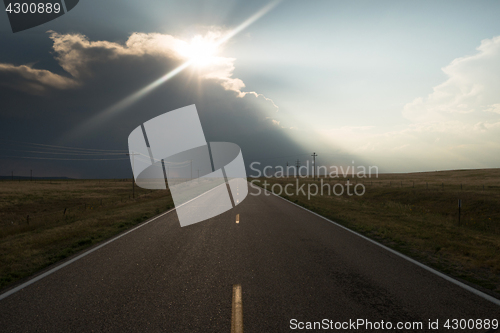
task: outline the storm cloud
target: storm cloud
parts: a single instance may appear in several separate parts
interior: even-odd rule
[[[242,147],[247,162],[261,157],[294,154],[305,151],[290,138],[295,130],[280,126],[278,106],[269,98],[258,92],[245,90],[245,84],[241,79],[233,77],[236,59],[216,56],[207,67],[189,67],[128,107],[82,129],[82,124],[99,117],[106,109],[166,74],[181,65],[187,60],[181,52],[188,42],[170,35],[154,33],[132,33],[125,43],[105,41],[92,41],[82,34],[60,34],[49,30],[48,36],[53,42],[52,54],[62,69],[61,73],[55,73],[32,64],[0,64],[1,129],[3,138],[19,142],[35,142],[75,147],[88,147],[100,149],[126,150],[128,134],[140,124],[163,113],[191,104],[196,104],[207,140],[234,142]],[[57,170],[75,177],[124,177],[130,175],[130,167],[126,161],[120,161],[103,163],[94,162],[40,161],[29,162],[42,168],[44,175],[55,175],[49,170]],[[26,165],[26,161],[2,158],[3,171]],[[214,32],[197,38],[217,38],[220,33]]]

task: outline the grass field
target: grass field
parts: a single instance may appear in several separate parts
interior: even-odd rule
[[[174,206],[169,191],[150,191],[135,187],[135,198],[132,198],[132,184],[130,180],[62,180],[52,181],[0,181],[0,288],[4,288],[18,280],[31,275],[45,267],[129,228]]]
[[[328,195],[326,186],[323,195],[311,196],[310,200],[301,192],[297,195],[295,178],[268,179],[260,178],[260,186],[265,179],[270,184],[267,189],[278,183],[273,189],[276,194],[287,184],[291,184],[287,190],[294,195],[280,194],[285,198],[316,212],[446,273],[455,277],[500,294],[500,169],[488,169],[399,174],[382,174],[375,178],[350,178],[350,183],[364,184],[366,191],[363,196]],[[309,184],[314,194],[314,184],[320,185],[321,179],[331,186],[348,182],[345,178],[320,178],[320,180],[299,179],[299,188],[303,183],[306,194]],[[458,222],[458,199],[462,199],[461,222]],[[340,185],[337,185],[337,193],[340,193]]]
[[[361,196],[336,195],[328,194],[312,196],[309,201],[307,195],[281,195],[286,198],[457,278],[498,293],[500,288],[500,169],[399,174],[382,174],[375,178],[350,178],[350,183],[365,185],[366,193]],[[31,275],[47,266],[127,229],[174,206],[169,191],[151,191],[135,187],[135,199],[131,198],[132,189],[130,180],[66,180],[47,181],[0,181],[0,288],[4,288],[18,280]],[[347,178],[321,178],[321,180],[299,179],[299,186],[319,185],[321,181],[331,185],[346,184]],[[262,179],[261,184],[265,180],[271,184],[291,185],[288,192],[295,192],[296,179]],[[461,224],[458,223],[458,199],[462,199]]]

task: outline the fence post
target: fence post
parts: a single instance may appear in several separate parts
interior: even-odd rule
[[[460,226],[461,211],[461,207],[462,203],[461,204],[461,199],[459,199],[458,202],[458,225]]]
[[[64,216],[66,213],[67,207],[66,209],[65,207],[63,214]]]

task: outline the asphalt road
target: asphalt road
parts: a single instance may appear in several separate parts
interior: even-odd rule
[[[244,332],[294,332],[307,330],[292,330],[290,322],[293,318],[300,322],[330,320],[337,322],[361,319],[377,322],[422,322],[424,330],[391,330],[414,332],[454,332],[441,327],[447,319],[500,319],[500,307],[366,240],[280,198],[262,194],[258,196],[250,195],[237,207],[210,220],[181,228],[175,210],[131,232],[0,301],[0,332],[231,332],[233,285],[241,284]],[[427,330],[428,321],[439,319],[440,330]],[[370,331],[361,327],[356,332]]]

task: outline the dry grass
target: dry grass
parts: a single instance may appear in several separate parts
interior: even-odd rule
[[[309,200],[303,195],[285,197],[291,200],[396,249],[444,272],[494,291],[500,292],[500,169],[401,174],[383,174],[371,179],[358,179],[350,177],[350,182],[366,184],[366,194],[360,197],[344,195],[340,197],[331,195],[315,196]],[[112,236],[150,217],[173,207],[169,191],[150,191],[136,188],[136,200],[131,199],[131,181],[94,180],[80,181],[0,181],[0,289],[5,287],[89,246]],[[462,225],[458,226],[457,199],[463,199]],[[295,183],[295,179],[266,179],[271,183]],[[323,179],[324,182],[345,184],[346,179]],[[320,183],[307,179],[300,179],[301,184]],[[30,214],[30,225],[26,223]]]
[[[174,206],[169,191],[152,191],[135,188],[136,199],[129,199],[132,193],[130,181],[99,180],[73,181],[46,181],[30,182],[4,181],[0,182],[0,288],[5,287],[83,249],[112,236]],[[27,223],[27,215],[30,215],[30,224]]]
[[[26,224],[28,214],[33,222],[43,216],[57,213],[63,215],[64,209],[75,210],[83,210],[87,208],[110,204],[130,199],[132,192],[131,180],[67,180],[59,181],[0,181],[0,226],[21,224]],[[135,187],[135,193],[139,196],[152,191],[150,191]]]
[[[351,183],[364,183],[367,192],[362,196],[344,196],[326,195],[313,196],[310,201],[305,195],[282,196],[320,214],[368,236],[453,276],[499,293],[500,285],[500,169],[492,169],[400,174],[384,174],[372,179],[363,179],[349,178]],[[295,179],[267,179],[268,183],[295,183]],[[330,179],[323,178],[323,182],[346,184],[346,179]],[[461,225],[458,224],[458,199],[462,199],[462,208]],[[312,184],[321,182],[308,179],[300,179],[300,183]],[[294,186],[289,188],[289,192],[295,192]]]

